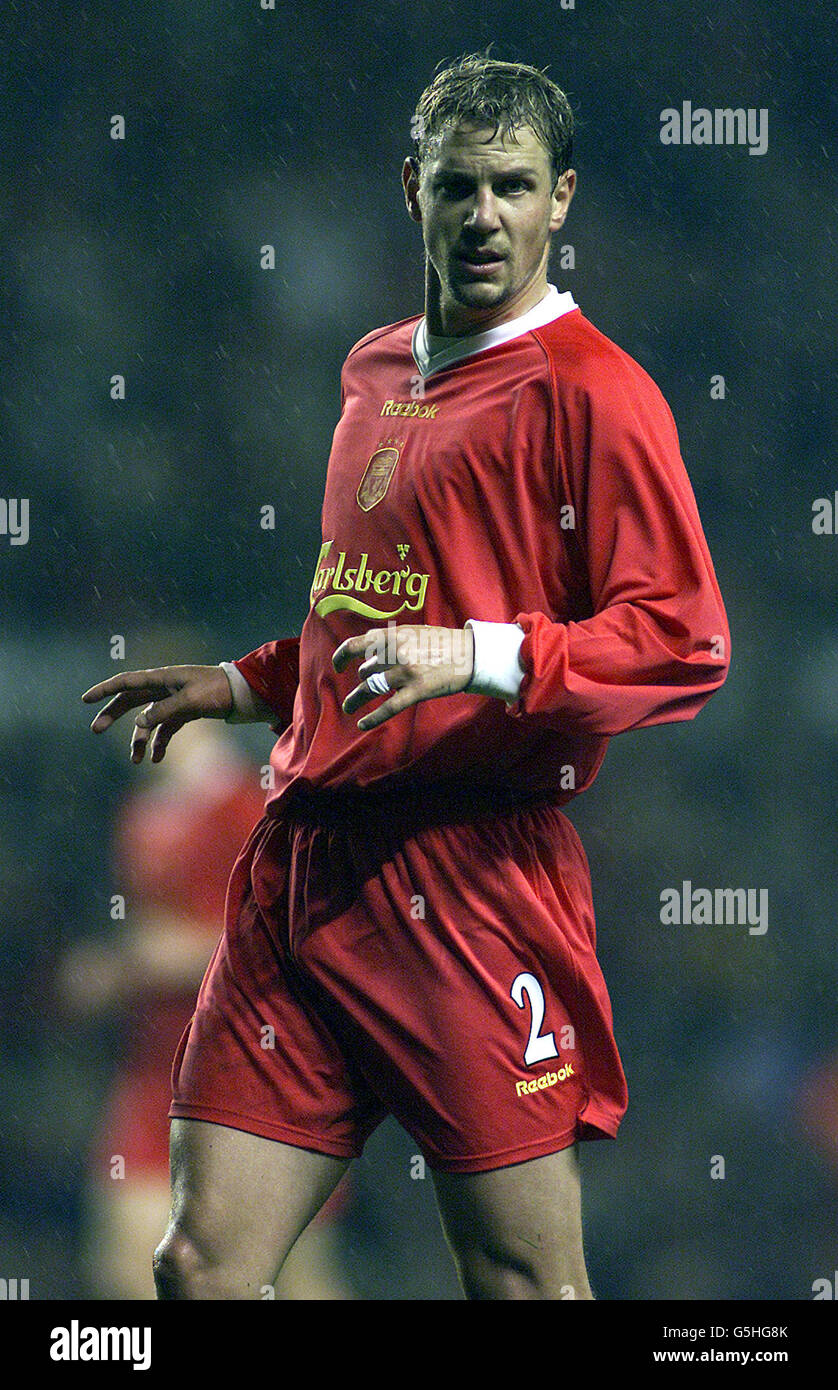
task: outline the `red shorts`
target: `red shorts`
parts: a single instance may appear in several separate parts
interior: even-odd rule
[[[211,1121],[333,1156],[352,1158],[388,1112],[410,1133],[431,1168],[452,1172],[486,1171],[557,1151],[580,1139],[615,1137],[628,1097],[613,1031],[610,1004],[596,955],[588,862],[574,827],[555,806],[545,804],[440,824],[390,815],[345,812],[334,817],[266,816],[255,826],[234,867],[228,892],[225,930],[206,973],[192,1019],[173,1059],[171,1116]]]

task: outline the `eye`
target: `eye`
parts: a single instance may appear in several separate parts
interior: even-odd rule
[[[449,179],[439,181],[437,188],[442,196],[453,201],[460,200],[468,196],[470,191],[470,187],[466,180],[460,179]]]
[[[515,177],[503,180],[500,186],[501,192],[511,193],[524,192],[528,190],[530,186],[528,182],[524,179]]]

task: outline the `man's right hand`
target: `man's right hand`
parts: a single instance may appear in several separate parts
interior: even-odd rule
[[[220,666],[183,665],[120,673],[92,687],[83,694],[82,700],[90,705],[108,697],[109,703],[97,713],[90,726],[94,733],[102,733],[125,713],[142,705],[142,711],[137,715],[131,741],[131,758],[134,763],[142,762],[148,744],[152,763],[160,762],[171,738],[185,723],[198,718],[227,718],[233,703],[229,680]]]

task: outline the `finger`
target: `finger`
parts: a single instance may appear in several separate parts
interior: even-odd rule
[[[184,690],[171,694],[167,694],[166,698],[161,698],[146,706],[137,717],[136,723],[142,729],[151,730],[170,719],[180,717],[182,723],[194,716],[194,711],[191,700]]]
[[[125,672],[121,672],[116,675],[96,684],[83,693],[82,700],[87,703],[93,703],[123,691],[138,691],[144,688],[158,687],[164,691],[171,688],[171,682],[167,680],[167,672],[165,668]]]
[[[370,702],[375,697],[366,682],[365,682],[354,688],[345,699],[342,705],[343,712],[347,714],[351,714],[360,707]]]
[[[367,731],[379,726],[399,713],[426,698],[419,689],[406,686],[375,710],[364,716],[358,723],[358,728],[362,731]]]
[[[381,696],[382,692],[370,688],[369,680],[367,679],[352,690],[343,703],[342,708],[345,713],[350,714],[363,705]],[[395,691],[401,688],[409,677],[398,667],[387,668],[387,674],[390,690]]]
[[[167,747],[173,736],[188,721],[182,717],[178,719],[170,719],[159,725],[153,730],[150,741],[149,746],[152,763],[157,764],[164,758]]]
[[[143,760],[150,735],[149,730],[140,727],[135,723],[131,738],[130,751],[131,761],[136,764],[141,763]]]
[[[363,662],[358,669],[358,676],[364,680],[373,674],[378,674],[390,671],[396,663],[390,661],[389,663],[374,656]]]
[[[96,714],[90,726],[95,733],[103,732],[125,713],[155,699],[161,699],[170,693],[168,687],[146,686],[135,692],[118,694]]]
[[[370,641],[370,632],[351,637],[340,644],[333,654],[332,660],[335,670],[339,672],[343,670],[350,661],[365,653]]]

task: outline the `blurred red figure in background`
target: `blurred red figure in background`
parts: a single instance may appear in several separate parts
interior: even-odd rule
[[[115,892],[125,897],[126,920],[114,943],[80,943],[71,950],[63,965],[61,983],[63,997],[73,1010],[88,1015],[107,1009],[121,1010],[125,1018],[124,1051],[90,1154],[85,1240],[87,1276],[90,1294],[103,1299],[153,1299],[152,1254],[166,1228],[169,1209],[169,1119],[171,1065],[176,1048],[193,1011],[199,984],[223,927],[225,898],[231,864],[263,810],[264,794],[256,767],[242,757],[225,726],[198,720],[181,729],[151,785],[127,799],[115,827]],[[340,1269],[334,1217],[344,1207],[345,1187],[341,1183],[322,1218],[303,1234],[275,1286],[278,1297],[296,1299],[337,1299],[351,1297]]]

